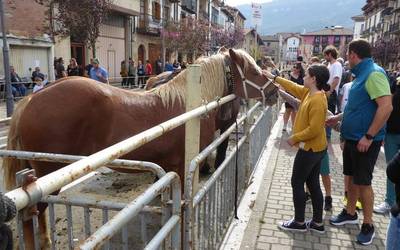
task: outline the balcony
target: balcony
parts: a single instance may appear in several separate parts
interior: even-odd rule
[[[392,33],[396,34],[400,34],[400,23],[395,23],[394,25],[393,23],[390,27],[389,32]]]
[[[365,29],[365,30],[361,32],[361,36],[366,37],[370,35],[370,29],[368,28],[369,29]]]
[[[181,8],[185,10],[186,11],[190,12],[192,14],[196,14],[197,6],[197,1],[195,0],[182,0],[181,3]]]
[[[140,34],[156,36],[158,36],[160,35],[161,25],[161,19],[159,19],[151,15],[145,14],[141,14],[139,18],[139,25],[137,28],[137,32]]]

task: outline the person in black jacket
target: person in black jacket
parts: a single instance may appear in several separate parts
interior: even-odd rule
[[[75,58],[71,58],[70,60],[70,64],[67,67],[67,75],[70,76],[79,76],[81,75],[79,65],[78,65],[76,60]]]
[[[18,93],[20,97],[25,96],[26,92],[26,88],[18,74],[15,72],[15,68],[12,66],[10,66],[10,77],[11,79],[13,96],[15,97],[17,93]]]
[[[386,241],[386,250],[396,250],[400,249],[400,210],[399,206],[400,202],[400,150],[395,156],[389,163],[387,167],[387,176],[390,181],[394,183],[395,188],[396,204],[392,206],[391,211],[391,218],[388,227]]]
[[[4,223],[8,222],[15,217],[17,211],[14,203],[11,199],[4,195],[0,192],[0,250],[12,250],[13,248],[13,241],[12,232],[10,228]]]

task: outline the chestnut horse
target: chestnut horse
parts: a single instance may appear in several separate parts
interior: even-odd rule
[[[52,85],[20,101],[11,121],[7,150],[20,150],[77,155],[89,155],[179,115],[185,112],[185,87],[187,76],[186,69],[166,84],[145,92],[133,92],[106,85],[87,78],[77,77],[63,78]],[[231,93],[243,98],[259,98],[266,95],[276,94],[277,88],[272,84],[267,84],[268,80],[252,58],[244,51],[231,49],[210,57],[197,59],[196,63],[201,65],[201,97],[206,103]],[[184,146],[185,130],[183,125],[173,130],[126,155],[122,158],[148,161],[157,163],[167,171],[175,171],[184,180]],[[38,177],[46,175],[64,166],[63,164],[32,161],[26,161],[6,158],[3,165],[5,176],[6,188],[9,190],[15,186],[15,173],[23,168],[28,167],[35,169]],[[213,111],[201,120],[201,128],[200,149],[205,148],[213,139],[215,130],[222,126],[222,121],[232,119],[232,115],[225,114],[234,111],[227,106]],[[47,205],[39,203],[38,208],[40,213],[39,219],[42,247],[50,244],[44,213]],[[24,227],[26,246],[33,246],[32,233],[32,222],[25,222]]]

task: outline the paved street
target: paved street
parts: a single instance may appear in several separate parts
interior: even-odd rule
[[[289,147],[285,140],[288,136],[279,131],[278,138],[274,139],[273,143],[270,143],[273,147],[271,156],[268,161],[267,170],[264,176],[261,189],[266,191],[260,192],[256,200],[251,218],[246,230],[240,249],[317,249],[321,250],[326,249],[384,249],[384,244],[386,237],[386,230],[388,221],[388,217],[374,214],[376,237],[372,245],[367,247],[361,246],[355,243],[355,238],[359,231],[359,226],[354,225],[341,227],[334,227],[330,226],[328,221],[333,213],[324,213],[325,224],[327,233],[321,235],[313,232],[301,233],[294,233],[281,231],[277,226],[280,221],[293,218],[294,213],[292,199],[292,193],[290,181],[293,162],[296,150]],[[334,215],[342,210],[342,205],[341,201],[344,193],[342,170],[342,162],[341,151],[338,142],[338,135],[336,132],[332,141],[332,145],[329,149],[332,180],[334,207]],[[375,202],[378,203],[382,202],[386,186],[386,180],[384,155],[381,153],[378,160],[374,175],[373,186],[375,193]],[[306,215],[306,219],[312,218],[311,204],[307,204]]]

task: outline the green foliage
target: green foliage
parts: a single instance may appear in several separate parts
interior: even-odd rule
[[[75,41],[85,43],[88,47],[93,49],[93,56],[95,56],[95,45],[100,32],[100,26],[106,18],[110,11],[112,0],[34,0],[37,2],[48,7],[49,9],[49,30],[54,35],[64,35],[73,37]]]

